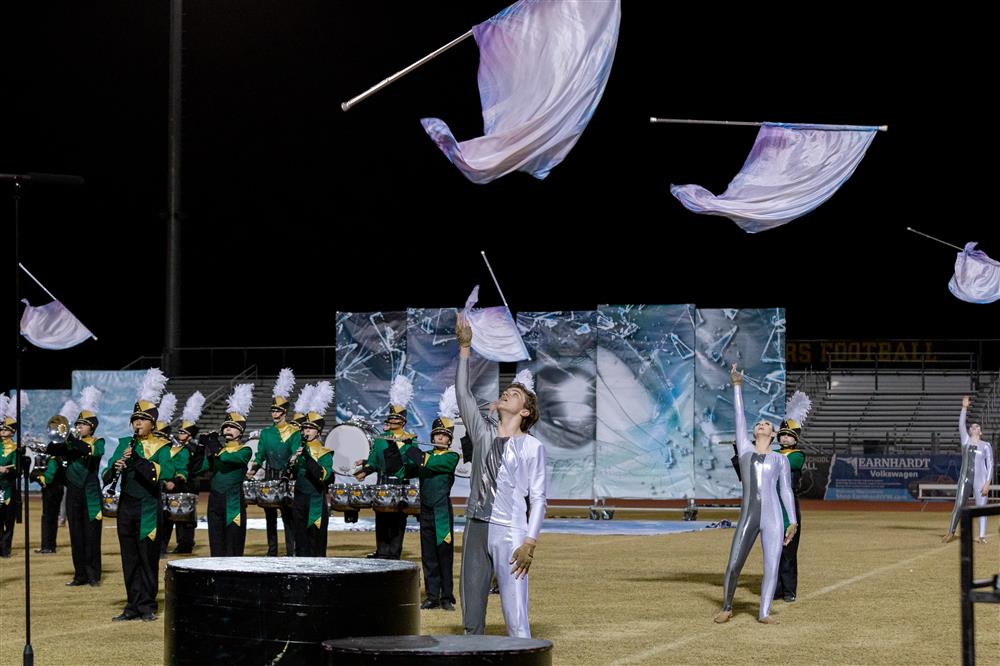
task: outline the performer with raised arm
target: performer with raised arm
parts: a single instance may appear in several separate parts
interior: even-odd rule
[[[962,456],[962,460],[955,501],[948,532],[942,540],[947,543],[954,538],[958,525],[962,507],[971,496],[974,500],[977,507],[986,504],[994,470],[994,460],[991,444],[981,440],[981,427],[979,423],[974,422],[966,428],[967,412],[971,402],[969,396],[964,396],[959,419],[959,430]],[[987,519],[982,515],[979,519],[979,536],[976,541],[983,544],[987,543],[986,533]]]
[[[763,550],[764,577],[762,584],[758,622],[774,625],[779,621],[770,614],[770,608],[777,582],[783,546],[791,542],[798,527],[788,459],[783,455],[770,449],[776,430],[770,421],[762,418],[754,425],[754,442],[748,438],[741,389],[744,373],[737,372],[735,362],[730,370],[734,393],[735,433],[743,491],[739,519],[734,536],[724,579],[724,608],[713,618],[716,623],[725,623],[733,616],[732,604],[740,573],[747,557],[759,533]],[[782,509],[787,513],[789,525],[785,530]]]
[[[509,636],[531,638],[528,614],[528,576],[546,510],[546,473],[544,445],[528,432],[539,418],[533,378],[528,370],[519,372],[513,383],[503,391],[495,405],[500,420],[496,426],[484,418],[470,389],[469,368],[473,331],[460,313],[455,324],[459,347],[456,393],[460,414],[474,449],[462,553],[460,593],[465,634],[485,634],[486,609],[494,574],[500,590],[502,611]]]

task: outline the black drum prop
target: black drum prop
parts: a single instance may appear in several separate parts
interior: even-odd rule
[[[373,664],[385,666],[470,666],[479,664],[493,666],[549,666],[551,662],[552,643],[544,640],[485,635],[445,635],[441,636],[386,636],[330,640],[323,643],[328,666],[357,666]]]
[[[410,562],[345,558],[280,558],[246,557],[238,558],[198,558],[168,562],[165,577],[165,627],[164,664],[222,664],[321,663],[325,656],[321,643],[332,638],[374,635],[402,635],[419,633],[419,565]]]

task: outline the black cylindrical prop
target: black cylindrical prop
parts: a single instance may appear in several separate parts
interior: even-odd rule
[[[419,565],[410,562],[345,558],[281,558],[243,557],[239,558],[195,558],[168,563],[165,576],[165,626],[164,663],[170,665],[218,663],[248,664],[319,663],[325,658],[321,643],[333,637],[419,634]]]
[[[480,635],[454,635],[420,636],[397,636],[358,637],[325,641],[323,645],[329,666],[358,666],[376,663],[382,666],[471,666],[480,664],[494,666],[551,666],[552,643],[546,640]]]

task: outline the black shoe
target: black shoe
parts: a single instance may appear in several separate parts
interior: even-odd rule
[[[490,590],[490,594],[499,594],[500,590],[498,585],[494,585]]]
[[[74,579],[70,581],[65,584],[67,586],[82,586],[87,584],[87,583],[83,581],[79,581]]]
[[[193,550],[183,549],[182,549],[178,547],[178,548],[173,549],[169,554],[191,554]]]
[[[447,611],[454,611],[456,606],[451,602],[446,600],[442,600],[440,604],[440,609]]]
[[[55,554],[57,550],[53,549],[41,548],[40,549],[36,549],[33,551],[37,554]]]
[[[140,615],[136,614],[129,614],[125,612],[119,615],[112,618],[112,622],[116,622],[131,621],[140,619]]]
[[[102,583],[98,580],[89,580],[87,584],[92,587],[99,587]]]
[[[796,596],[793,594],[785,594],[783,598],[784,602],[791,603],[796,601]]]
[[[436,609],[441,607],[441,605],[437,600],[428,599],[421,603],[420,608],[425,610],[430,609]]]
[[[379,555],[377,552],[373,552],[366,555],[365,558],[370,559],[380,559]]]
[[[155,621],[159,618],[155,613],[152,612],[141,615],[141,621],[148,622]]]

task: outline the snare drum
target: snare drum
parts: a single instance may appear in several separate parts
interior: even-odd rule
[[[103,517],[113,518],[117,518],[118,507],[120,496],[118,492],[103,490],[102,493],[102,498],[101,509]]]
[[[401,508],[404,513],[417,516],[420,512],[420,487],[415,485],[402,488],[402,493]]]
[[[381,512],[394,512],[399,510],[400,496],[401,486],[393,484],[379,484],[374,486],[374,493],[371,500],[373,510]]]
[[[269,508],[277,508],[283,506],[289,496],[288,487],[288,482],[282,479],[257,482],[257,489],[256,502],[259,506]]]
[[[256,504],[258,499],[258,484],[259,482],[251,480],[244,480],[242,486],[242,501],[244,506],[249,505]]]
[[[341,483],[335,483],[330,486],[329,492],[330,496],[330,508],[337,511],[347,511],[351,509],[349,489],[351,484]]]
[[[372,500],[375,486],[366,484],[350,484],[348,488],[349,503],[350,509],[355,509],[368,508],[372,506]]]
[[[37,453],[33,456],[32,463],[32,470],[39,470],[44,472],[48,464],[50,456],[44,453]]]
[[[356,460],[368,458],[373,440],[375,431],[371,425],[361,421],[352,421],[335,425],[325,440],[325,446],[334,451],[332,466],[335,473],[344,476],[352,476]]]
[[[163,509],[166,511],[168,519],[174,522],[197,522],[197,509],[198,495],[191,493],[175,493],[173,494],[164,494],[163,499]]]

